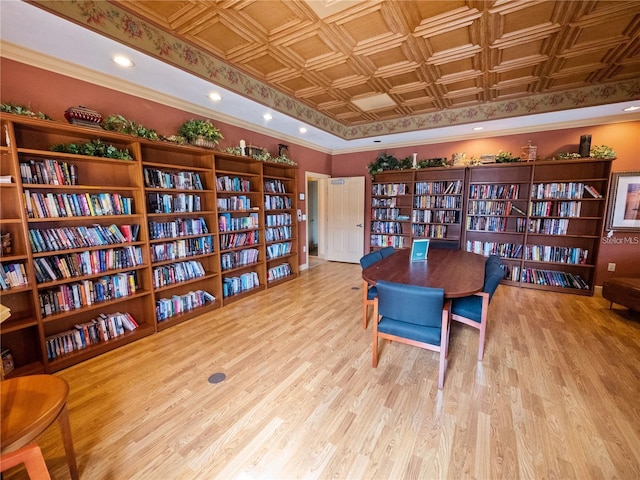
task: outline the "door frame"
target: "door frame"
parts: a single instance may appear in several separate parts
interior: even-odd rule
[[[326,204],[327,200],[326,191],[326,180],[332,178],[330,174],[324,174],[315,172],[305,171],[305,205],[304,210],[305,218],[308,219],[308,208],[309,200],[308,181],[318,181],[318,197],[317,201],[318,207],[318,257],[323,259],[326,258]],[[309,232],[308,222],[306,219],[305,224],[305,240],[304,244],[305,258],[305,263],[299,266],[301,271],[309,268],[309,256],[308,252]]]

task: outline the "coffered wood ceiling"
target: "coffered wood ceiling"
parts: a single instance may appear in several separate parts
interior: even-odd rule
[[[372,0],[217,0],[136,1],[82,2],[71,7],[72,2],[32,2],[205,78],[345,138],[474,121],[636,99],[640,97],[640,1],[542,1],[418,0],[394,1]]]

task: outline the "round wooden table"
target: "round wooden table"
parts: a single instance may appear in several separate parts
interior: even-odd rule
[[[52,375],[32,375],[3,380],[0,384],[0,452],[5,453],[18,449],[29,443],[42,433],[57,419],[61,432],[67,461],[72,479],[77,480],[78,474],[70,427],[68,412],[66,404],[69,391],[69,386],[65,380]]]
[[[469,296],[481,291],[484,285],[484,275],[486,258],[478,254],[457,250],[429,248],[427,261],[415,262],[410,262],[410,249],[402,249],[366,268],[362,273],[362,277],[370,284],[375,284],[378,280],[382,280],[396,283],[444,289],[445,298],[455,298]]]

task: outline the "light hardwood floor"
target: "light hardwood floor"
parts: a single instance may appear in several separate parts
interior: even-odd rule
[[[437,354],[397,343],[383,345],[378,369],[371,368],[371,329],[361,329],[361,269],[357,265],[325,263],[302,273],[301,278],[58,373],[70,383],[70,416],[81,479],[155,479],[464,479],[555,479],[640,478],[640,321],[620,308],[611,312],[602,297],[583,297],[500,286],[492,302],[484,362],[476,362],[478,331],[453,322],[449,362],[443,392],[437,390]],[[54,425],[39,440],[53,479],[69,479],[58,428]],[[228,376],[224,382],[212,385],[207,378],[218,371]],[[25,478],[24,472],[10,472],[4,479]]]

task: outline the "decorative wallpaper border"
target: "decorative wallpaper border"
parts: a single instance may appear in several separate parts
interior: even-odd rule
[[[466,107],[353,126],[347,126],[307,106],[294,98],[279,91],[192,45],[106,1],[56,0],[36,0],[31,3],[43,9],[176,67],[187,71],[218,86],[229,90],[346,140],[409,132],[482,121],[500,119],[628,101],[640,98],[640,79],[597,85],[566,91],[534,95],[525,98],[493,102],[477,106]]]

